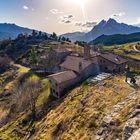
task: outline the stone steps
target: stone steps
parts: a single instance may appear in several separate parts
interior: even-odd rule
[[[89,80],[88,78],[86,82],[93,83],[101,81],[106,79],[112,75],[108,73],[103,73],[105,72],[101,73],[93,77],[90,77]]]

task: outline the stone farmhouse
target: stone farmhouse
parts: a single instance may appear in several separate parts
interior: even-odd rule
[[[101,71],[114,73],[118,73],[126,71],[125,70],[125,66],[126,68],[127,61],[121,57],[118,56],[110,53],[105,53],[107,54],[100,54],[99,58],[98,56],[98,60],[99,66]]]
[[[84,53],[81,55],[70,53],[63,53],[66,54],[65,57],[65,58],[61,64],[59,66],[59,72],[52,75],[48,76],[48,78],[50,82],[51,93],[54,97],[59,98],[67,92],[67,91],[71,89],[78,84],[82,82],[91,76],[95,75],[101,72],[101,71],[106,72],[114,73],[123,72],[125,71],[125,69],[127,61],[121,57],[117,55],[111,54],[101,54],[93,52],[92,51],[89,46],[85,46],[84,49]]]

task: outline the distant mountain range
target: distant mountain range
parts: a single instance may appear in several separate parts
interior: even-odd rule
[[[89,44],[94,45],[100,44],[107,45],[107,46],[110,45],[118,45],[128,43],[140,41],[140,31],[139,33],[135,33],[126,35],[127,34],[123,35],[119,34],[113,35],[103,35],[90,42]]]
[[[81,35],[79,32],[79,36],[76,36],[75,38],[75,33],[72,34],[72,32],[70,38],[72,41],[77,41],[75,40],[89,42],[93,40],[102,35],[107,35],[122,34],[129,34],[133,33],[140,32],[140,28],[139,27],[131,26],[133,25],[128,25],[123,23],[119,23],[115,20],[111,18],[107,21],[103,20],[97,25],[89,32],[84,34],[82,33]],[[64,35],[67,36],[67,34]]]
[[[90,42],[94,40],[100,36],[105,35],[123,34],[129,34],[133,33],[140,32],[140,28],[135,26],[129,25],[123,23],[119,23],[115,20],[110,18],[108,21],[103,20],[98,24],[89,32],[88,33],[80,32],[69,33],[61,35],[67,38],[68,38],[73,41],[81,41]],[[13,38],[17,37],[18,34],[22,33],[26,33],[30,34],[32,31],[32,29],[26,28],[25,27],[21,27],[15,24],[1,23],[0,26],[0,40],[7,39],[10,37]]]
[[[7,39],[10,37],[11,38],[16,38],[18,34],[22,33],[26,33],[30,34],[32,31],[32,29],[21,27],[15,24],[4,23],[0,23],[0,40]]]
[[[69,38],[70,40],[75,41],[80,40],[82,36],[83,37],[86,33],[84,32],[72,32],[74,33],[70,33],[62,34],[61,37]]]

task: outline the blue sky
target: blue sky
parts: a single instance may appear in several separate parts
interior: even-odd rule
[[[1,23],[6,22],[11,23],[15,23],[21,26],[32,28],[44,31],[51,33],[54,31],[59,34],[66,33],[66,32],[83,31],[87,31],[91,29],[95,24],[99,22],[103,19],[107,19],[106,20],[110,17],[114,18],[120,22],[124,22],[130,24],[140,24],[140,0],[0,0],[0,21]]]

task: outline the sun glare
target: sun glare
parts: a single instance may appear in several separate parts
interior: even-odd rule
[[[88,0],[67,0],[73,4],[75,4],[79,6],[80,6],[83,17],[86,22],[86,20],[85,7],[85,5],[87,1]]]
[[[84,5],[85,4],[87,0],[67,0],[70,2],[74,4],[80,5]]]
[[[81,5],[85,4],[86,0],[73,0],[76,4],[80,4]]]

